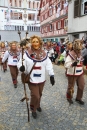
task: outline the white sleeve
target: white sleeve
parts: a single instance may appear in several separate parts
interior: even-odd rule
[[[67,56],[67,57],[65,61],[65,65],[64,63],[65,68],[70,68],[73,62],[71,58],[69,57],[71,56]]]
[[[9,52],[7,50],[4,54],[4,57],[2,59],[2,63],[4,63],[7,59],[9,56]]]
[[[51,75],[54,75],[53,66],[51,61],[48,56],[47,60],[46,69],[51,77]]]

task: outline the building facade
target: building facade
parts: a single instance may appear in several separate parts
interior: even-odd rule
[[[68,18],[68,2],[65,0],[42,0],[40,4],[40,11],[39,11],[41,26],[41,36],[45,42],[46,41],[49,40],[58,42],[59,41],[64,42],[64,40],[67,36]]]
[[[75,38],[80,38],[80,39],[84,38],[84,41],[87,37],[87,0],[69,0],[68,11],[68,32],[69,38],[72,42]]]
[[[40,36],[40,25],[39,16],[37,16],[39,7],[40,5],[40,0],[0,0],[0,18],[1,16],[0,21],[0,33],[3,33],[4,30],[4,32],[9,31],[19,31],[17,30],[24,31],[29,31],[30,33],[32,32],[36,33],[35,32],[39,34]]]

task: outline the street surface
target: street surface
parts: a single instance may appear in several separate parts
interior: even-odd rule
[[[42,112],[37,112],[38,116],[37,119],[33,119],[33,118],[30,111],[30,122],[28,122],[27,115],[27,109],[26,102],[20,102],[21,98],[25,97],[24,96],[24,90],[22,82],[21,84],[20,74],[19,72],[18,81],[18,87],[16,88],[14,88],[12,83],[10,73],[8,67],[8,71],[4,73],[0,68],[0,78],[1,76],[0,83],[0,130],[87,130],[87,76],[85,76],[85,88],[83,98],[85,104],[86,105],[82,106],[75,102],[76,90],[76,85],[75,87],[75,91],[73,99],[74,103],[73,105],[69,106],[69,105],[66,99],[67,77],[66,79],[65,74],[65,70],[63,66],[58,66],[54,65],[55,78],[55,82],[56,82],[54,86],[51,85],[50,82],[48,74],[46,76],[47,81],[46,82],[43,93],[41,104]],[[27,94],[30,99],[30,97],[29,90],[27,85],[26,84],[27,90]]]

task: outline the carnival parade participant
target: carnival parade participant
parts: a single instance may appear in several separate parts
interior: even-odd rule
[[[33,118],[37,118],[37,115],[36,110],[40,112],[42,111],[40,104],[41,100],[42,93],[44,86],[46,78],[45,80],[45,75],[46,69],[49,73],[50,79],[50,81],[53,86],[55,82],[54,77],[53,67],[51,62],[49,58],[45,52],[42,48],[42,41],[40,37],[34,35],[30,38],[31,40],[31,48],[29,48],[29,50],[24,53],[23,62],[23,66],[22,63],[22,59],[20,59],[17,65],[20,71],[25,73],[29,74],[30,70],[31,72],[32,66],[33,68],[33,70],[32,71],[30,75],[30,79],[28,84],[30,91],[31,97],[30,106],[32,113]],[[35,65],[34,64],[35,63],[36,63]],[[34,66],[34,68],[33,66],[33,64]]]
[[[7,49],[6,50],[5,43],[3,42],[1,42],[0,47],[0,64],[2,61],[3,56],[4,58],[4,53],[5,53]],[[2,64],[3,69],[4,73],[7,69],[7,60]]]
[[[52,46],[50,41],[48,41],[45,49],[45,52],[48,53],[48,56],[52,62],[52,57],[54,53],[54,51],[53,46]]]
[[[17,88],[17,81],[18,71],[17,64],[20,57],[20,53],[17,49],[17,42],[15,41],[11,42],[10,43],[10,49],[6,51],[2,60],[2,64],[3,63],[7,60],[8,57],[8,66],[9,66],[12,79],[13,83],[15,88]]]
[[[67,70],[66,74],[67,76],[68,81],[68,85],[66,97],[69,103],[73,104],[72,96],[73,98],[74,89],[75,81],[77,84],[77,93],[75,101],[82,105],[84,105],[84,102],[82,100],[84,87],[85,83],[84,82],[83,67],[83,57],[81,55],[82,45],[82,41],[78,39],[76,39],[73,44],[73,50],[69,52],[69,53],[65,61],[65,67]]]

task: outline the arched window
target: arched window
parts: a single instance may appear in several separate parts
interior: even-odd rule
[[[19,7],[21,7],[21,0],[19,0]]]
[[[35,2],[33,2],[33,10],[35,7]]]
[[[15,7],[17,7],[17,1],[15,0]]]
[[[31,14],[28,14],[28,19],[31,20]]]
[[[37,2],[37,8],[39,8],[39,2]]]
[[[29,8],[31,8],[31,1],[29,1]]]

